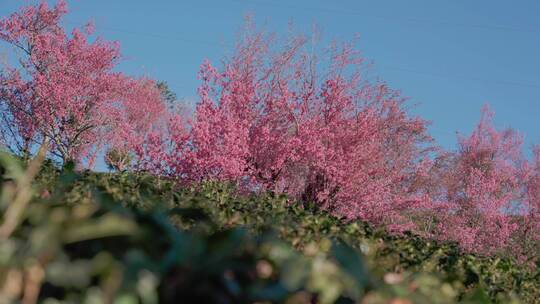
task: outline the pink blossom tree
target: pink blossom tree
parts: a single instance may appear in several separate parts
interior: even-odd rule
[[[515,221],[518,225],[517,230],[513,238],[513,242],[512,253],[521,260],[531,263],[539,262],[538,252],[540,252],[540,147],[534,146],[532,159],[529,163],[529,174],[528,179],[524,182],[525,194],[522,202],[522,209],[518,217],[515,217]]]
[[[146,123],[148,119],[154,119],[160,109],[154,105],[160,103],[159,95],[155,95],[152,90],[157,91],[146,79],[135,80],[113,70],[120,58],[120,54],[118,44],[99,39],[88,41],[92,30],[90,26],[83,30],[74,29],[69,36],[60,24],[61,19],[67,12],[66,2],[60,0],[55,7],[50,7],[43,1],[39,5],[25,7],[0,21],[0,39],[17,49],[19,66],[8,66],[3,69],[0,78],[0,114],[3,121],[1,128],[4,142],[14,152],[26,154],[31,153],[43,140],[51,142],[51,154],[63,162],[73,160],[80,163],[84,159],[91,163],[99,151],[111,139],[111,134],[131,123],[139,125]],[[129,95],[132,89],[137,90],[138,96]],[[119,123],[118,117],[126,118]]]
[[[442,184],[442,190],[438,196],[433,196],[434,201],[443,202],[444,207],[439,214],[441,217],[437,237],[458,242],[464,249],[485,254],[501,253],[507,251],[512,244],[513,235],[519,227],[515,220],[516,216],[523,216],[524,188],[529,175],[527,162],[522,153],[522,138],[513,129],[496,130],[492,122],[493,114],[488,107],[483,107],[481,120],[473,132],[469,137],[459,137],[459,150],[452,156],[451,164],[443,174],[443,178],[437,180]]]
[[[202,82],[199,92],[201,100],[197,107],[192,132],[193,152],[188,158],[190,174],[195,180],[210,179],[233,181],[246,188],[288,193],[293,197],[316,205],[348,219],[364,219],[376,224],[387,224],[393,230],[413,229],[412,222],[402,211],[426,206],[427,198],[415,184],[419,172],[426,169],[421,159],[427,155],[423,145],[431,140],[426,133],[426,123],[422,119],[409,116],[403,106],[404,98],[383,83],[366,81],[363,72],[363,59],[351,45],[333,46],[327,51],[329,61],[321,61],[312,53],[306,53],[307,39],[302,36],[292,37],[282,44],[273,36],[258,32],[248,32],[238,44],[233,56],[225,60],[221,71],[206,61],[201,67],[200,77]]]
[[[180,181],[185,181],[190,179],[186,176],[189,164],[186,158],[186,156],[191,154],[190,135],[189,131],[186,127],[188,122],[183,115],[164,109],[158,117],[142,127],[132,124],[127,123],[116,132],[111,149],[112,154],[108,156],[121,156],[116,158],[118,161],[118,169],[122,166],[126,169],[132,169],[136,171],[145,171],[158,176],[167,176],[176,178]],[[109,157],[107,160],[115,165],[114,158]]]

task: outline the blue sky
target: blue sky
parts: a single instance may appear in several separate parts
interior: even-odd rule
[[[430,132],[443,147],[452,149],[456,141],[456,132],[467,133],[471,131],[479,117],[480,108],[486,102],[491,104],[497,125],[501,127],[511,126],[524,133],[526,146],[540,142],[540,130],[538,123],[540,112],[540,20],[540,1],[533,0],[511,1],[460,0],[444,1],[413,0],[401,1],[378,0],[374,1],[348,0],[335,1],[235,0],[156,0],[152,1],[126,0],[70,0],[66,25],[71,26],[93,20],[98,35],[120,42],[125,59],[118,69],[132,75],[147,75],[159,80],[166,80],[178,96],[192,102],[196,100],[197,73],[200,63],[206,58],[215,62],[228,53],[246,14],[252,14],[258,24],[265,24],[268,29],[284,34],[291,20],[300,31],[309,32],[314,23],[318,25],[325,39],[349,40],[359,33],[359,48],[367,59],[374,62],[373,75],[378,75],[396,89],[400,89],[416,106],[412,111],[431,121]],[[5,16],[22,4],[30,1],[0,0],[0,15]]]

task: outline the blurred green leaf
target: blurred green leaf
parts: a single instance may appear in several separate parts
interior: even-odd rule
[[[335,242],[332,248],[332,254],[336,259],[343,269],[346,272],[356,279],[359,284],[359,288],[363,289],[369,286],[370,282],[368,272],[360,255],[358,252],[349,246],[341,242]]]
[[[137,224],[131,220],[115,214],[105,214],[105,215],[93,221],[85,222],[70,226],[67,230],[63,232],[62,238],[64,242],[69,243],[79,242],[88,240],[126,235],[132,235],[138,232]]]
[[[53,285],[65,287],[85,288],[90,284],[92,272],[92,262],[85,260],[76,260],[71,262],[66,260],[56,260],[47,267],[46,273],[47,279]]]

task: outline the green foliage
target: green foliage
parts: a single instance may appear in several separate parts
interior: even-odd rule
[[[156,85],[160,93],[161,98],[169,108],[169,109],[174,110],[176,109],[178,100],[176,93],[172,91],[167,82],[163,81],[157,81]]]
[[[133,160],[133,156],[127,151],[122,151],[118,149],[112,148],[107,151],[104,158],[106,164],[109,170],[124,171],[129,168]]]
[[[334,217],[297,206],[286,198],[269,193],[239,196],[231,185],[208,183],[195,187],[177,187],[174,182],[150,176],[126,173],[106,174],[75,172],[68,166],[61,173],[50,165],[42,166],[39,176],[32,184],[24,183],[30,168],[2,153],[0,161],[4,170],[0,206],[3,215],[0,230],[4,227],[15,200],[23,193],[31,194],[12,232],[0,237],[0,297],[7,303],[17,303],[20,299],[50,303],[178,303],[244,303],[264,302],[281,303],[351,303],[357,300],[363,303],[472,303],[534,303],[540,296],[539,271],[520,267],[508,260],[462,255],[455,246],[437,244],[412,235],[400,237],[392,236],[359,222],[345,223]]]

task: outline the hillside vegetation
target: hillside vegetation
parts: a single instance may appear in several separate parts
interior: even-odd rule
[[[465,253],[515,259],[524,265],[535,267],[540,260],[540,146],[526,152],[523,146],[523,136],[513,128],[497,129],[493,112],[486,106],[477,125],[469,135],[459,135],[456,149],[444,150],[435,143],[428,131],[429,121],[411,112],[408,98],[379,78],[370,78],[366,59],[352,42],[334,44],[316,49],[308,35],[291,32],[284,36],[262,30],[248,20],[231,53],[217,64],[206,60],[200,65],[198,99],[191,113],[162,82],[117,72],[121,52],[117,43],[93,36],[92,26],[67,30],[61,22],[68,12],[66,1],[60,0],[52,7],[46,1],[22,7],[17,11],[0,19],[0,43],[12,50],[13,59],[0,69],[0,148],[28,160],[45,147],[47,158],[63,165],[72,162],[79,169],[92,169],[102,156],[110,167],[119,171],[144,172],[174,180],[178,186],[197,186],[207,181],[231,184],[241,193],[273,192],[325,211],[347,222],[362,221],[398,236],[410,233],[428,238],[435,242],[457,243]]]
[[[201,62],[195,108],[190,111],[163,82],[119,72],[121,55],[119,44],[93,35],[93,24],[71,29],[64,26],[68,3],[41,0],[0,18],[0,45],[7,48],[10,58],[0,68],[0,155],[2,178],[0,233],[0,301],[7,303],[175,303],[182,301],[201,303],[456,303],[537,303],[540,296],[540,147],[523,148],[523,134],[511,128],[497,129],[493,111],[486,105],[476,126],[469,135],[459,134],[456,149],[446,150],[437,145],[428,130],[430,122],[411,111],[407,96],[378,77],[371,77],[368,61],[356,47],[356,41],[318,47],[316,33],[279,35],[260,29],[248,19],[232,50],[218,62]],[[113,173],[93,173],[94,164],[106,164]]]
[[[0,290],[4,303],[30,302],[32,298],[50,303],[175,303],[179,300],[196,303],[252,303],[256,302],[317,303],[454,303],[534,303],[540,296],[540,274],[504,259],[463,254],[452,244],[438,244],[413,235],[393,236],[357,221],[346,223],[323,212],[289,201],[286,197],[264,193],[257,195],[237,195],[232,187],[217,183],[206,183],[195,189],[177,188],[173,182],[143,174],[75,172],[68,166],[62,173],[49,164],[42,167],[36,180],[28,184],[36,164],[25,171],[15,159],[2,153],[3,176],[1,205],[4,219],[0,230],[3,240],[0,244]],[[6,224],[15,213],[17,219],[10,234],[6,234]]]

